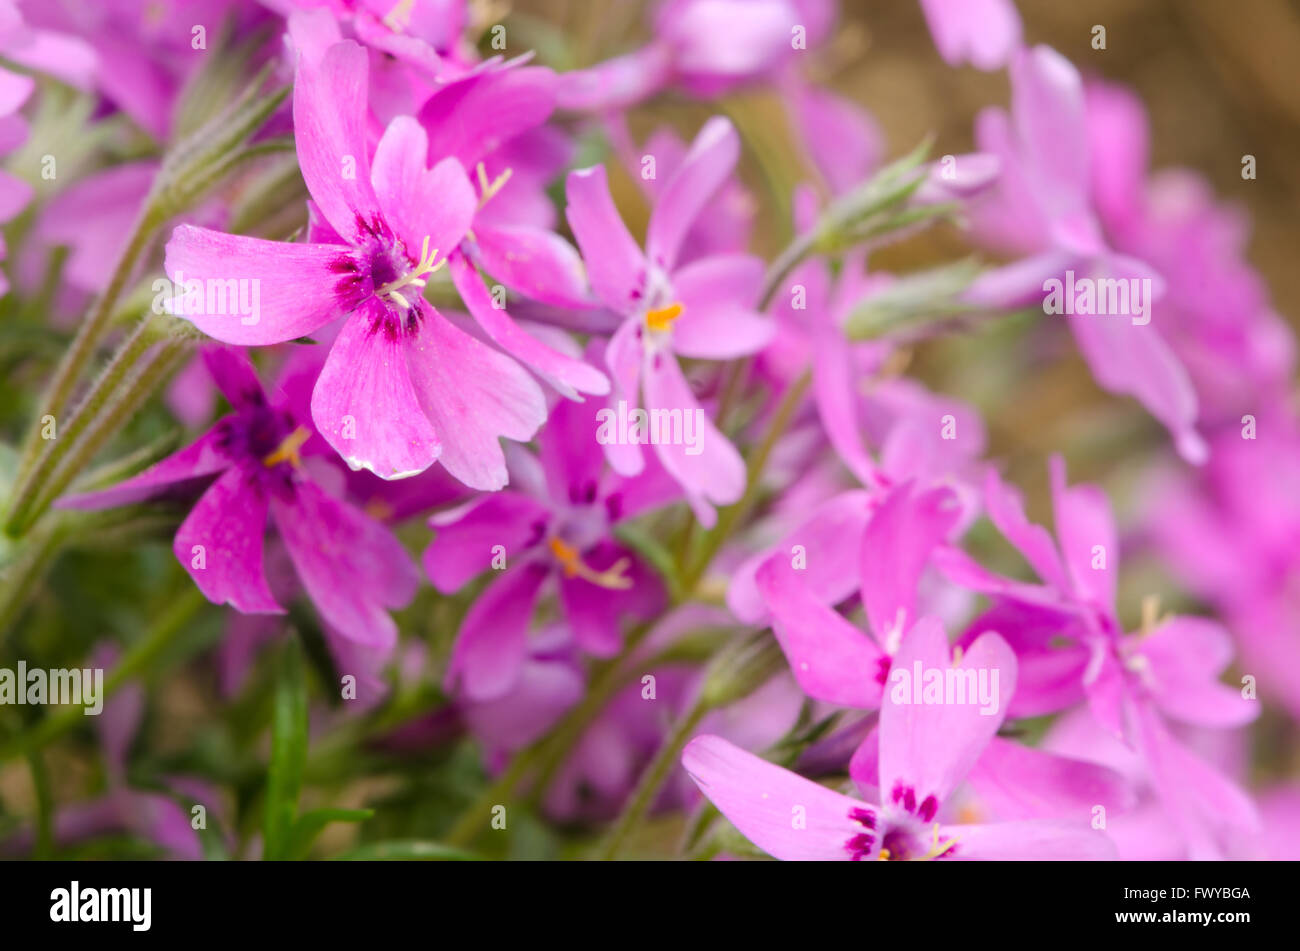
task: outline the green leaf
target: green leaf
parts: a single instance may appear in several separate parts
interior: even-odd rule
[[[419,840],[390,840],[365,844],[335,857],[340,861],[481,861],[480,857],[474,853],[433,841]]]
[[[288,858],[297,860],[305,858],[316,838],[327,825],[333,822],[363,822],[373,817],[374,811],[370,809],[322,808],[307,812],[299,817],[293,827],[290,838]]]
[[[307,691],[303,671],[301,648],[296,637],[291,639],[283,654],[275,692],[272,726],[272,749],[267,781],[264,823],[264,859],[273,860],[287,858],[292,837],[308,743]]]

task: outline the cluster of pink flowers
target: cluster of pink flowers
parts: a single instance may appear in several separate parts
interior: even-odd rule
[[[838,28],[834,0],[666,0],[652,5],[646,45],[584,69],[556,72],[463,0],[306,0],[48,3],[0,3],[0,55],[95,97],[98,124],[121,119],[158,144],[178,139],[211,55],[193,31],[259,38],[240,54],[292,91],[259,136],[290,135],[308,199],[286,241],[234,233],[236,190],[219,191],[165,226],[162,270],[179,291],[167,308],[203,335],[199,353],[166,394],[177,417],[203,435],[129,479],[60,497],[64,512],[187,499],[173,552],[207,601],[233,609],[218,655],[224,689],[233,693],[295,599],[309,601],[338,672],[356,677],[362,707],[382,703],[395,681],[429,676],[426,650],[395,619],[425,585],[464,606],[450,651],[432,662],[447,705],[383,739],[388,748],[424,750],[463,730],[496,774],[592,697],[596,673],[616,664],[636,676],[609,692],[549,776],[542,807],[555,820],[599,822],[621,814],[675,720],[695,717],[648,809],[692,808],[702,793],[757,850],[785,860],[1265,858],[1299,855],[1300,785],[1248,783],[1246,729],[1265,708],[1300,722],[1300,440],[1293,339],[1244,256],[1245,224],[1189,170],[1148,171],[1146,114],[1128,89],[1089,79],[1056,50],[1027,44],[1012,0],[919,0],[939,55],[952,67],[1007,72],[1011,101],[975,117],[975,153],[887,165],[882,131],[861,106],[815,82],[809,65]],[[1052,529],[1036,523],[986,447],[978,411],[901,373],[904,338],[863,329],[863,316],[907,309],[926,335],[1043,306],[1047,286],[1065,280],[1150,289],[1143,320],[1081,314],[1058,318],[1107,399],[1132,399],[1168,433],[1141,461],[1138,515],[1121,525],[1102,487],[1068,482],[1062,455],[1039,461],[1050,488]],[[34,204],[30,237],[0,286],[39,284],[44,252],[69,248],[62,299],[80,302],[104,290],[121,234],[167,166],[151,159],[110,165],[48,195],[0,172],[0,222]],[[758,195],[739,174],[751,146],[720,105],[734,92],[758,88],[781,102],[809,174],[788,210],[796,253],[767,260],[752,253]],[[994,264],[938,288],[870,266],[880,246],[953,217]],[[700,631],[774,640],[785,661],[723,703],[704,702],[744,673],[690,659]],[[125,784],[71,825],[144,824],[176,856],[197,854],[165,798],[153,823]],[[1134,618],[1118,594],[1129,557],[1155,557],[1198,607],[1169,616],[1151,599]],[[666,127],[638,145],[626,117],[665,94],[712,109],[687,143]],[[21,146],[33,78],[0,68],[0,153]],[[615,175],[644,189],[644,240],[628,214]],[[1028,569],[1011,576],[995,552],[1004,540]],[[251,307],[207,308],[214,285]],[[211,423],[218,393],[230,410]]]

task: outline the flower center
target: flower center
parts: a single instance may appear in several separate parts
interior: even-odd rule
[[[610,567],[602,571],[597,571],[583,562],[578,550],[557,537],[552,537],[548,542],[548,546],[563,568],[566,577],[580,577],[597,586],[611,590],[627,590],[633,586],[633,581],[625,574],[630,565],[630,559],[625,557],[620,559]]]
[[[646,326],[652,331],[663,332],[669,330],[673,322],[681,316],[684,308],[680,302],[675,302],[665,307],[648,310],[645,315]]]
[[[375,294],[386,299],[404,309],[408,309],[413,306],[414,301],[408,298],[403,291],[408,287],[423,289],[426,284],[426,276],[441,267],[445,261],[437,261],[438,250],[429,248],[430,237],[426,235],[423,240],[420,259],[413,269],[385,283],[376,289]],[[421,295],[417,291],[416,300]]]
[[[298,426],[278,444],[276,448],[262,458],[263,465],[269,468],[288,461],[294,468],[298,468],[302,465],[298,450],[311,437],[311,431],[303,426]]]

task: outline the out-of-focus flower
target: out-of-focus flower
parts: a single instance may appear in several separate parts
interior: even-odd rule
[[[1087,115],[1082,80],[1073,66],[1056,51],[1040,46],[1019,51],[1011,64],[1012,116],[997,109],[984,110],[977,119],[976,136],[980,149],[998,157],[1001,169],[998,185],[970,210],[976,233],[986,241],[1030,257],[983,274],[966,295],[973,304],[998,307],[1043,304],[1049,282],[1075,273],[1089,281],[1120,281],[1128,289],[1136,280],[1142,300],[1127,305],[1132,314],[1074,314],[1071,300],[1067,321],[1083,356],[1100,386],[1110,391],[1133,396],[1169,430],[1181,455],[1190,462],[1203,462],[1207,448],[1196,430],[1197,398],[1186,373],[1158,330],[1165,281],[1146,263],[1108,247],[1091,199]],[[1138,323],[1137,308],[1146,308],[1144,323]]]
[[[425,569],[438,590],[451,594],[488,568],[506,569],[478,596],[461,626],[447,672],[448,683],[476,701],[498,697],[516,687],[528,649],[528,633],[536,602],[547,579],[555,578],[568,632],[579,651],[605,658],[618,653],[623,619],[649,620],[665,601],[662,586],[640,559],[612,538],[612,526],[677,498],[678,488],[662,470],[651,466],[633,478],[604,470],[603,459],[595,440],[596,410],[591,404],[563,403],[555,409],[540,439],[540,461],[520,449],[512,458],[518,491],[507,490],[431,518],[436,535],[424,556]]]
[[[1022,25],[1013,0],[919,0],[936,47],[945,61],[953,67],[967,63],[982,70],[994,70],[1004,67],[1021,44]]]
[[[284,613],[267,584],[263,539],[268,514],[273,520],[298,577],[324,620],[345,638],[381,653],[392,650],[398,631],[387,610],[404,606],[413,597],[418,580],[415,568],[396,538],[384,527],[348,503],[329,496],[307,475],[298,451],[314,433],[283,408],[267,400],[248,357],[225,347],[204,352],[214,379],[235,410],[194,443],[116,487],[60,500],[61,507],[88,509],[114,507],[154,497],[206,489],[176,533],[173,550],[206,598],[215,603],[227,603],[244,613]]]
[[[564,74],[559,90],[559,105],[573,110],[618,110],[636,104],[671,84],[696,97],[714,98],[744,83],[772,77],[795,59],[824,42],[834,26],[835,8],[831,0],[667,0],[656,8],[653,24],[655,38],[643,48],[587,69]]]

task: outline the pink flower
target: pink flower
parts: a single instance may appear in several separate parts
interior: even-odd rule
[[[521,449],[511,458],[518,488],[480,498],[429,520],[437,535],[424,554],[425,569],[436,588],[449,595],[489,568],[505,566],[478,596],[461,625],[447,670],[448,690],[457,687],[471,700],[494,699],[515,689],[524,670],[532,615],[545,584],[556,584],[569,638],[581,652],[604,658],[616,655],[621,643],[621,623],[626,619],[650,620],[665,602],[661,584],[637,557],[613,539],[611,527],[677,498],[677,487],[660,468],[648,468],[632,479],[603,470],[603,457],[594,441],[595,407],[566,401],[555,410],[540,437],[540,461]]]
[[[664,467],[678,480],[702,525],[710,526],[716,517],[712,506],[737,502],[745,488],[745,466],[738,452],[706,417],[678,364],[677,355],[705,359],[731,359],[759,351],[772,336],[773,324],[754,310],[763,272],[761,259],[741,254],[711,256],[677,267],[682,243],[701,210],[727,180],[739,155],[739,140],[729,121],[715,117],[703,126],[684,162],[665,186],[650,218],[644,254],[615,210],[602,167],[571,172],[567,181],[568,217],[588,267],[592,287],[605,305],[625,318],[606,350],[606,362],[614,382],[614,397],[636,406],[639,393],[647,411],[664,410],[698,417],[701,439],[696,448],[656,440],[654,448]],[[645,464],[639,444],[605,443],[606,454],[614,470],[628,476],[638,474]]]
[[[850,771],[860,788],[879,790],[874,802],[846,796],[743,751],[715,736],[697,736],[685,749],[681,762],[704,794],[752,843],[783,860],[1064,859],[1104,859],[1114,857],[1114,847],[1104,835],[1089,829],[1086,819],[1036,819],[990,824],[960,824],[949,819],[944,805],[993,739],[1006,714],[1006,701],[1015,690],[1016,660],[1008,645],[995,634],[987,634],[974,643],[957,662],[951,657],[942,627],[932,619],[921,619],[903,640],[894,663],[905,670],[957,668],[998,673],[998,712],[987,716],[978,705],[966,703],[911,704],[888,694],[881,710],[877,751],[871,749],[871,739],[855,756]]]
[[[366,55],[354,42],[330,46],[315,69],[301,59],[295,86],[294,111],[300,166],[319,213],[338,240],[330,243],[286,244],[180,226],[167,245],[167,271],[174,281],[259,281],[262,314],[256,319],[207,314],[185,314],[202,330],[227,343],[262,345],[297,339],[347,314],[313,393],[312,414],[317,430],[353,468],[366,468],[387,479],[414,475],[439,460],[452,475],[474,488],[499,490],[507,479],[499,438],[529,440],[546,417],[542,390],[517,363],[450,324],[422,296],[423,283],[461,241],[474,215],[477,199],[460,163],[452,158],[426,168],[427,136],[415,120],[399,117],[385,130],[371,162],[365,134]]]
[[[997,156],[1002,170],[997,188],[969,210],[978,235],[1001,248],[1031,255],[1024,260],[985,273],[968,292],[971,303],[999,307],[1042,304],[1047,282],[1075,269],[1088,279],[1149,280],[1147,323],[1136,324],[1125,316],[1076,315],[1066,318],[1083,356],[1099,385],[1112,392],[1133,396],[1170,431],[1180,454],[1189,462],[1203,462],[1207,450],[1195,427],[1198,400],[1186,373],[1159,332],[1161,310],[1154,304],[1164,291],[1164,280],[1145,263],[1112,250],[1106,243],[1091,199],[1087,117],[1082,80],[1072,64],[1045,45],[1019,51],[1011,65],[1012,116],[996,109],[984,110],[977,119],[976,138],[981,150]]]
[[[956,66],[966,63],[985,71],[1003,68],[1020,45],[1022,32],[1021,22],[1012,0],[920,0],[923,12],[939,53],[949,65]]]
[[[263,539],[268,515],[273,520],[298,577],[324,620],[345,638],[381,653],[392,650],[398,631],[387,610],[404,606],[414,596],[418,574],[395,536],[351,505],[327,495],[307,474],[298,451],[314,434],[282,407],[269,402],[246,355],[223,347],[204,352],[211,373],[234,410],[194,443],[116,487],[60,500],[60,507],[90,509],[114,507],[164,495],[205,490],[175,535],[173,551],[206,597],[215,604],[228,603],[243,613],[284,613],[270,589],[264,572]]]

